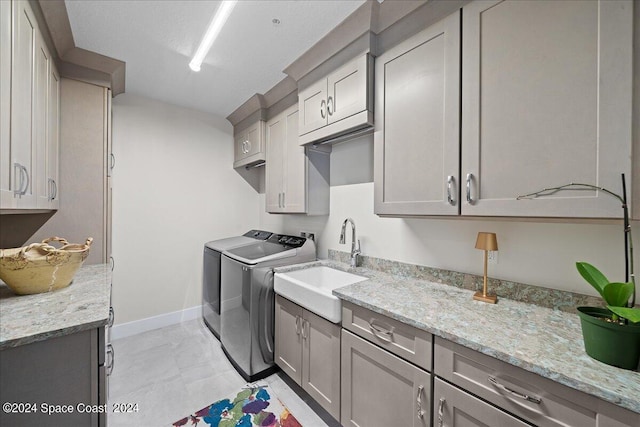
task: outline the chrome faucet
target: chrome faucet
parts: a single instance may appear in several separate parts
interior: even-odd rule
[[[350,223],[352,228],[352,236],[351,257],[350,259],[351,263],[351,267],[358,267],[358,257],[361,253],[360,246],[360,241],[356,239],[356,228],[355,223],[352,218],[346,218],[342,225],[340,237],[339,244],[345,244],[345,235],[346,227],[347,223]]]

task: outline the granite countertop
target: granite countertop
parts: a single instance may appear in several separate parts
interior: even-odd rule
[[[473,292],[468,290],[409,277],[389,274],[360,267],[352,268],[341,262],[322,261],[275,269],[277,273],[319,265],[324,265],[363,276],[368,280],[333,290],[333,294],[341,299],[369,309],[524,369],[633,411],[640,414],[640,372],[625,370],[603,364],[589,357],[584,350],[580,321],[578,315],[502,298],[494,305],[472,300]]]
[[[44,340],[106,325],[109,317],[111,280],[111,268],[106,264],[82,266],[76,274],[72,283],[67,287],[55,291],[31,295],[16,295],[0,280],[0,350]]]

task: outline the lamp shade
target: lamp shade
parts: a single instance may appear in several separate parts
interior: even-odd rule
[[[497,237],[495,233],[487,232],[479,232],[477,238],[475,248],[478,249],[490,251],[498,251]]]

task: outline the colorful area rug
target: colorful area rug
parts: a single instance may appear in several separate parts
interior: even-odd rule
[[[188,416],[173,423],[172,427],[189,426],[238,427],[303,427],[276,396],[272,396],[263,385],[248,385],[233,398],[220,400]]]

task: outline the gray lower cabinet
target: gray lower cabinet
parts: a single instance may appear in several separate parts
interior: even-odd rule
[[[473,396],[453,386],[446,383],[437,377],[434,381],[433,418],[433,427],[469,427],[473,426],[484,427],[489,426],[512,427],[526,427],[530,425]]]
[[[417,427],[426,427],[430,425],[431,375],[426,371],[343,329],[341,354],[342,364],[342,373],[341,424],[346,427],[386,427],[390,426]]]
[[[17,427],[22,426],[103,426],[104,417],[99,418],[106,409],[106,395],[99,393],[104,361],[104,335],[96,328],[0,351],[0,396],[4,405],[0,415],[0,425]]]
[[[640,415],[564,385],[439,337],[435,337],[434,356],[434,371],[435,375],[476,396],[536,426],[545,427],[577,426],[584,427],[628,427],[640,425]],[[458,405],[457,400],[452,403],[444,403],[445,413],[452,415],[451,411]],[[434,396],[434,407],[438,406],[440,397],[436,392]],[[476,410],[464,403],[464,410],[469,412]],[[524,425],[522,424],[501,424],[485,423],[489,425]],[[442,425],[470,425],[469,424],[446,423]],[[479,418],[482,411],[472,413]]]
[[[275,357],[277,365],[298,384],[318,403],[337,420],[340,418],[340,326],[322,318],[277,294],[276,299]]]

